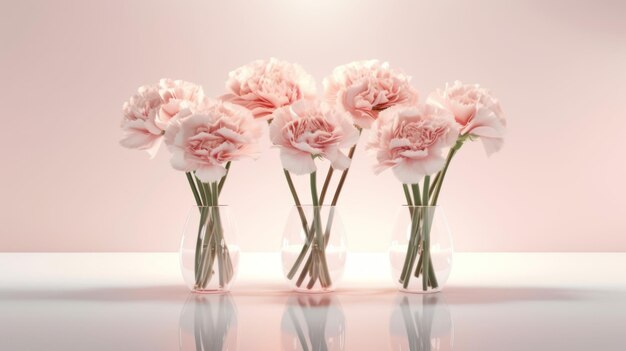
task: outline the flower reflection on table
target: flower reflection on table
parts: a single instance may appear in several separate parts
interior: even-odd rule
[[[281,323],[282,345],[282,350],[345,350],[345,318],[342,307],[337,298],[331,295],[313,295],[295,294],[288,299]]]
[[[235,302],[229,294],[218,294],[212,295],[190,294],[182,310],[179,325],[179,349],[185,351],[189,350],[200,351],[232,351],[237,350],[237,312]]]
[[[438,350],[453,350],[454,332],[452,317],[449,308],[441,294],[408,294],[400,293],[396,299],[395,306],[390,318],[391,350],[425,351]]]

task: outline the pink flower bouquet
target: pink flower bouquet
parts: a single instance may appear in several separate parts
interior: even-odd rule
[[[498,102],[485,90],[476,85],[464,85],[458,81],[455,84],[432,93],[425,104],[411,104],[394,107],[382,112],[372,126],[372,132],[367,148],[375,152],[378,163],[374,169],[376,174],[390,168],[402,183],[411,221],[410,238],[399,282],[403,288],[407,289],[411,276],[422,277],[422,291],[439,288],[437,279],[430,255],[430,232],[434,214],[433,209],[437,205],[439,196],[446,173],[452,159],[467,140],[481,140],[488,154],[500,149],[505,127],[505,121]],[[419,259],[416,263],[416,258],[419,253]]]
[[[227,287],[234,275],[234,270],[225,240],[219,207],[219,197],[232,162],[247,157],[255,157],[258,153],[258,142],[261,135],[261,124],[255,120],[250,111],[232,103],[206,98],[201,87],[188,82],[163,79],[157,84],[144,86],[123,106],[124,116],[122,127],[127,134],[120,143],[125,147],[149,151],[153,156],[162,140],[172,154],[171,163],[174,168],[185,172],[200,214],[200,222],[194,261],[194,290],[204,290],[212,279],[214,270],[213,266],[216,261],[220,288]]]

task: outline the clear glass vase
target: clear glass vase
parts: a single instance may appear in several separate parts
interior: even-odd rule
[[[237,350],[237,312],[236,305],[230,294],[210,295],[190,294],[181,312],[179,327],[179,350],[184,351],[218,351]]]
[[[296,291],[316,293],[333,291],[344,272],[347,248],[346,243],[346,236],[339,212],[335,206],[294,206],[291,211],[285,228],[282,243],[282,259],[283,271],[292,289]]]
[[[237,244],[236,228],[231,218],[229,206],[193,206],[190,211],[184,231],[180,251],[180,261],[183,278],[190,290],[200,293],[220,293],[229,291],[237,273],[240,249]]]
[[[398,294],[390,319],[390,334],[391,350],[398,351],[406,350],[425,351],[452,351],[454,346],[454,329],[451,311],[445,301],[443,294]]]
[[[440,291],[448,279],[452,267],[453,245],[451,235],[443,209],[438,206],[402,206],[398,214],[392,237],[389,253],[392,275],[400,291],[415,293],[427,293]]]
[[[340,351],[345,349],[345,335],[346,331],[345,318],[341,304],[332,294],[323,294],[315,295],[295,294],[288,299],[281,323],[281,349],[287,351],[316,350]]]

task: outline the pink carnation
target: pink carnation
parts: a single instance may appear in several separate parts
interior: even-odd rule
[[[272,142],[279,147],[283,168],[298,175],[311,173],[316,170],[314,157],[322,157],[328,159],[331,163],[333,168],[340,170],[348,168],[351,160],[339,150],[350,147],[358,142],[359,132],[354,126],[349,116],[345,113],[335,111],[321,104],[317,101],[302,100],[295,103],[290,107],[284,107],[277,110],[273,113],[269,131]]]
[[[331,76],[327,77],[324,81],[325,96],[328,102],[351,114],[356,124],[361,128],[369,128],[377,118],[380,112],[395,105],[416,103],[418,98],[416,90],[409,85],[410,77],[391,69],[387,62],[381,63],[377,60],[354,62],[335,68]]]
[[[229,73],[229,78],[226,83],[226,87],[229,93],[223,96],[222,99],[245,107],[252,111],[255,118],[267,120],[275,109],[289,105],[298,100],[302,99],[315,98],[315,83],[313,78],[299,65],[272,58],[268,60],[256,60]]]
[[[206,99],[193,110],[182,110],[180,118],[173,122],[166,132],[165,140],[173,155],[171,160],[172,166],[176,169],[188,172],[195,171],[196,176],[203,182],[214,182],[220,180],[226,173],[224,166],[225,162],[237,160],[244,157],[254,157],[259,153],[258,142],[262,132],[262,127],[259,122],[255,121],[251,113],[246,109],[236,105],[218,100]]]
[[[398,106],[383,111],[372,127],[373,132],[366,148],[376,151],[378,163],[374,172],[379,173],[388,168],[392,168],[396,176],[403,184],[414,184],[419,182],[423,176],[433,174],[442,169],[445,164],[444,149],[452,147],[455,143],[459,134],[458,127],[454,122],[453,117],[448,111],[429,104],[423,104],[415,106]]]
[[[123,118],[121,126],[125,132],[125,136],[120,142],[123,147],[145,150],[150,150],[158,146],[158,142],[164,131],[155,124],[155,117],[162,102],[160,95],[158,93],[158,88],[153,85],[147,85],[139,88],[137,93],[130,98],[123,106]]]
[[[456,80],[452,86],[447,84],[444,90],[439,89],[429,95],[428,101],[448,110],[453,114],[456,121],[461,127],[461,135],[469,134],[475,137],[479,137],[482,141],[488,155],[501,149],[506,125],[506,121],[498,101],[487,90],[482,88],[477,84],[464,84]]]
[[[171,122],[182,109],[189,108],[201,101],[204,96],[201,88],[194,84],[180,80],[162,79],[157,85],[146,85],[139,88],[137,93],[130,98],[123,106],[123,118],[121,126],[125,133],[124,138],[120,141],[121,145],[128,148],[145,150],[154,156],[162,140],[163,135]]]

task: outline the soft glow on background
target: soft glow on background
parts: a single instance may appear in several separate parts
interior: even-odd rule
[[[146,154],[119,147],[121,105],[140,85],[168,77],[201,83],[208,95],[221,95],[228,71],[257,58],[275,57],[300,63],[320,82],[335,66],[357,59],[380,58],[409,73],[422,96],[454,79],[483,84],[499,97],[510,124],[504,150],[487,160],[479,142],[464,147],[451,166],[441,198],[459,251],[626,251],[626,196],[623,131],[626,89],[626,5],[619,1],[586,2],[546,1],[309,1],[220,1],[216,2],[120,1],[92,2],[70,1],[17,1],[0,3],[0,59],[3,168],[0,178],[0,251],[176,251],[187,212],[193,200],[183,173],[172,170],[165,152],[150,162]],[[237,162],[223,192],[223,202],[234,205],[239,224],[241,245],[244,250],[277,250],[291,201],[276,150],[267,150],[257,162]],[[376,177],[371,172],[372,157],[364,153],[362,139],[340,201],[351,250],[385,250],[397,210],[403,199],[401,188],[390,172]],[[297,180],[303,196],[308,198],[306,176]]]

